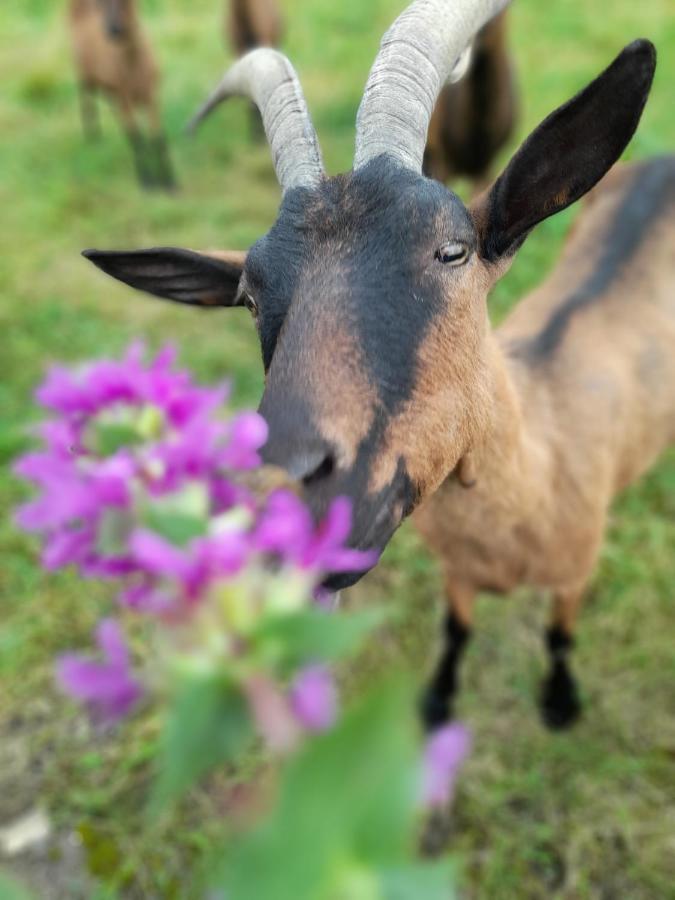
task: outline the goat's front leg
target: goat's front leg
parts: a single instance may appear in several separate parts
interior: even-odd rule
[[[152,187],[154,182],[153,175],[148,163],[148,146],[138,126],[132,103],[125,95],[117,97],[117,107],[119,116],[131,147],[138,181],[143,188]]]
[[[563,729],[572,725],[580,715],[581,708],[576,681],[569,666],[569,657],[574,645],[574,630],[582,599],[582,591],[577,589],[558,593],[554,597],[552,621],[546,635],[547,647],[550,658],[550,669],[543,685],[541,700],[541,710],[544,721],[551,729]]]
[[[164,133],[158,104],[153,100],[147,107],[147,116],[150,134],[150,145],[152,154],[153,172],[153,182],[155,186],[168,190],[176,188],[177,184],[172,163],[167,139]]]
[[[88,140],[95,140],[99,138],[101,134],[96,95],[95,89],[85,82],[79,82],[80,111],[84,136]]]
[[[467,587],[455,585],[448,585],[447,590],[448,612],[444,621],[442,653],[434,673],[423,695],[421,707],[421,714],[425,728],[430,731],[435,730],[452,719],[454,699],[458,688],[458,666],[471,633],[475,592]]]

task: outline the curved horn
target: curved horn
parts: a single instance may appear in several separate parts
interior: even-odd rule
[[[360,168],[373,158],[383,153],[390,154],[406,167],[421,172],[424,151],[430,119],[441,89],[449,76],[457,81],[466,70],[470,43],[479,29],[504,8],[510,0],[415,0],[399,17],[385,35],[368,79],[358,113],[354,169]]]
[[[286,56],[270,48],[260,48],[249,53],[236,62],[226,73],[221,82],[187,126],[187,131],[193,131],[221,101],[234,96],[250,97],[260,111],[265,132],[271,148],[276,174],[283,191],[299,186],[315,186],[324,176],[324,168],[318,140],[296,72]]]

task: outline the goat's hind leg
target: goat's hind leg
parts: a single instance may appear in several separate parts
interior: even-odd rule
[[[458,667],[470,636],[475,594],[473,590],[455,585],[448,585],[446,589],[449,610],[444,621],[443,646],[440,659],[432,677],[423,695],[421,703],[421,714],[424,726],[429,732],[437,729],[452,719],[454,700],[458,686]]]
[[[582,589],[555,593],[554,600],[552,622],[546,634],[546,640],[550,661],[550,670],[542,686],[541,703],[541,711],[544,721],[550,729],[563,729],[569,727],[579,718],[581,707],[577,685],[569,664],[569,657],[574,645],[574,629],[582,598]]]

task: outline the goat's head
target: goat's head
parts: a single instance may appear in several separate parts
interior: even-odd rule
[[[247,305],[256,319],[267,381],[260,408],[271,429],[264,457],[301,481],[317,516],[338,493],[350,496],[354,504],[353,545],[381,549],[406,515],[444,480],[480,437],[490,411],[487,292],[533,226],[589,191],[619,156],[637,125],[654,72],[654,49],[647,41],[632,43],[590,86],[546,119],[524,144],[492,189],[468,209],[452,191],[420,174],[425,137],[432,108],[450,66],[485,20],[505,4],[505,0],[467,3],[462,15],[439,0],[420,0],[397,21],[384,40],[359,111],[354,169],[348,174],[327,178],[299,83],[288,60],[273,50],[257,50],[234,65],[197,118],[234,93],[251,96],[260,108],[284,195],[276,223],[246,254],[205,255],[168,248],[134,252],[87,252],[87,256],[104,271],[143,291],[203,307]]]
[[[98,0],[98,4],[102,12],[106,34],[110,39],[115,41],[124,39],[129,31],[132,8],[132,0]]]

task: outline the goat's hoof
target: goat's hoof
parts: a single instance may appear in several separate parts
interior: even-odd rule
[[[544,723],[552,730],[561,730],[571,727],[578,719],[582,709],[575,680],[566,667],[555,669],[544,682],[541,698],[541,712]]]
[[[431,691],[427,691],[421,699],[420,706],[420,715],[424,729],[428,732],[432,732],[440,728],[452,720],[452,703],[448,698],[444,698],[437,694]]]

